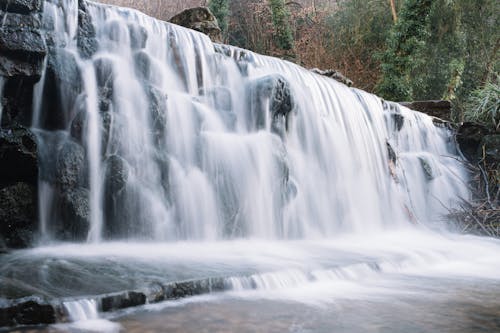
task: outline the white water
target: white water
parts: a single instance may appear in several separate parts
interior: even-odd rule
[[[457,161],[455,148],[448,130],[435,127],[429,117],[383,101],[377,97],[314,74],[290,63],[234,48],[215,46],[227,54],[218,53],[206,36],[177,26],[157,21],[135,11],[94,4],[88,4],[100,47],[90,60],[79,57],[75,39],[77,22],[76,1],[64,1],[64,10],[47,1],[43,19],[61,31],[59,52],[75,55],[82,82],[82,91],[67,114],[68,121],[77,116],[77,103],[85,98],[86,123],[83,143],[88,161],[90,225],[87,237],[89,241],[98,242],[104,238],[133,238],[157,240],[211,240],[243,237],[276,238],[324,238],[346,231],[361,232],[400,227],[412,224],[441,229],[440,220],[459,198],[467,198],[466,174]],[[277,80],[284,80],[290,85],[291,109],[288,117],[272,114],[272,92]],[[119,194],[106,192],[107,171],[116,155],[125,166],[126,184]],[[41,208],[42,216],[58,216],[57,205]],[[390,166],[387,145],[392,146],[398,157],[395,167]],[[107,108],[102,109],[102,94],[109,88],[111,93]],[[394,114],[402,115],[404,123],[400,131],[395,129]],[[109,135],[102,130],[101,119],[109,117]],[[148,35],[143,49],[136,37]]]

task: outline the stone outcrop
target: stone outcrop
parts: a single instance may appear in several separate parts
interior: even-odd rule
[[[444,100],[430,100],[428,101],[401,102],[400,104],[413,110],[421,112],[429,115],[435,117],[445,120],[450,121],[451,117],[452,106],[450,101]]]
[[[194,8],[187,9],[176,15],[169,20],[169,22],[195,30],[203,33],[209,36],[212,41],[218,43],[222,43],[222,33],[217,21],[215,17],[207,7],[196,7]]]
[[[351,80],[338,71],[333,69],[322,70],[317,68],[315,68],[311,69],[311,71],[317,74],[331,78],[350,87],[354,84],[353,83],[352,80]]]

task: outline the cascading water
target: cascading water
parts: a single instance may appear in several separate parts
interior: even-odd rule
[[[55,179],[40,187],[45,198],[61,192],[70,197],[54,201],[88,200],[88,213],[81,223],[63,237],[98,241],[104,238],[133,238],[159,240],[199,239],[204,240],[245,237],[273,238],[303,238],[332,236],[341,231],[362,232],[416,223],[433,227],[455,200],[468,195],[463,181],[466,177],[458,162],[452,158],[457,155],[448,130],[434,126],[432,119],[358,90],[351,89],[289,63],[231,47],[212,44],[206,36],[174,25],[154,20],[138,12],[89,3],[85,13],[95,31],[96,51],[85,57],[79,49],[78,26],[83,17],[76,1],[65,1],[63,6],[50,2],[45,3],[44,20],[47,31],[56,31],[49,61],[66,63],[65,68],[76,73],[78,90],[56,85],[62,112],[56,139],[53,131],[47,132],[46,94],[35,94],[36,126],[49,146],[59,146]],[[71,216],[52,200],[43,199],[49,203],[41,209],[43,220],[59,220],[59,230],[44,223],[44,228],[50,237],[58,238]],[[85,155],[85,160],[67,161],[63,154],[74,154],[75,148]],[[45,73],[36,90],[43,91],[48,77]],[[42,158],[42,165],[48,165],[53,152]],[[40,175],[46,180],[54,167]]]
[[[126,291],[108,299],[108,304],[134,304],[128,291],[132,289],[137,297],[145,290],[155,291],[141,301],[159,301],[158,290],[175,298],[198,293],[189,289],[197,285],[211,292],[211,277],[219,279],[218,290],[237,297],[258,297],[314,303],[355,295],[390,295],[408,290],[412,297],[441,292],[443,284],[455,291],[480,279],[487,286],[497,286],[500,268],[498,240],[450,234],[442,220],[459,199],[468,198],[467,175],[461,164],[451,131],[427,116],[318,75],[290,63],[229,46],[214,44],[203,34],[152,19],[136,11],[75,0],[49,1],[44,2],[43,27],[49,51],[42,76],[34,91],[33,126],[39,145],[39,212],[42,235],[39,248],[0,256],[0,300],[40,294],[50,299],[63,297],[62,310],[72,320],[98,320],[97,311],[104,311],[102,295]],[[170,283],[193,279],[202,282],[181,284],[188,290],[176,291]],[[56,244],[69,239],[79,244]]]

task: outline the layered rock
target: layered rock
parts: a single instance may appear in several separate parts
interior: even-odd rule
[[[203,33],[209,36],[212,41],[218,43],[222,43],[222,33],[217,21],[215,17],[207,7],[196,7],[194,8],[187,9],[176,15],[169,20],[169,22],[195,30]]]

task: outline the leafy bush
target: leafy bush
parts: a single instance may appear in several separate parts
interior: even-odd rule
[[[479,122],[490,126],[492,125],[497,131],[500,130],[500,91],[499,78],[497,75],[495,82],[490,82],[480,89],[473,91],[468,101],[466,110],[464,115],[466,120]]]

